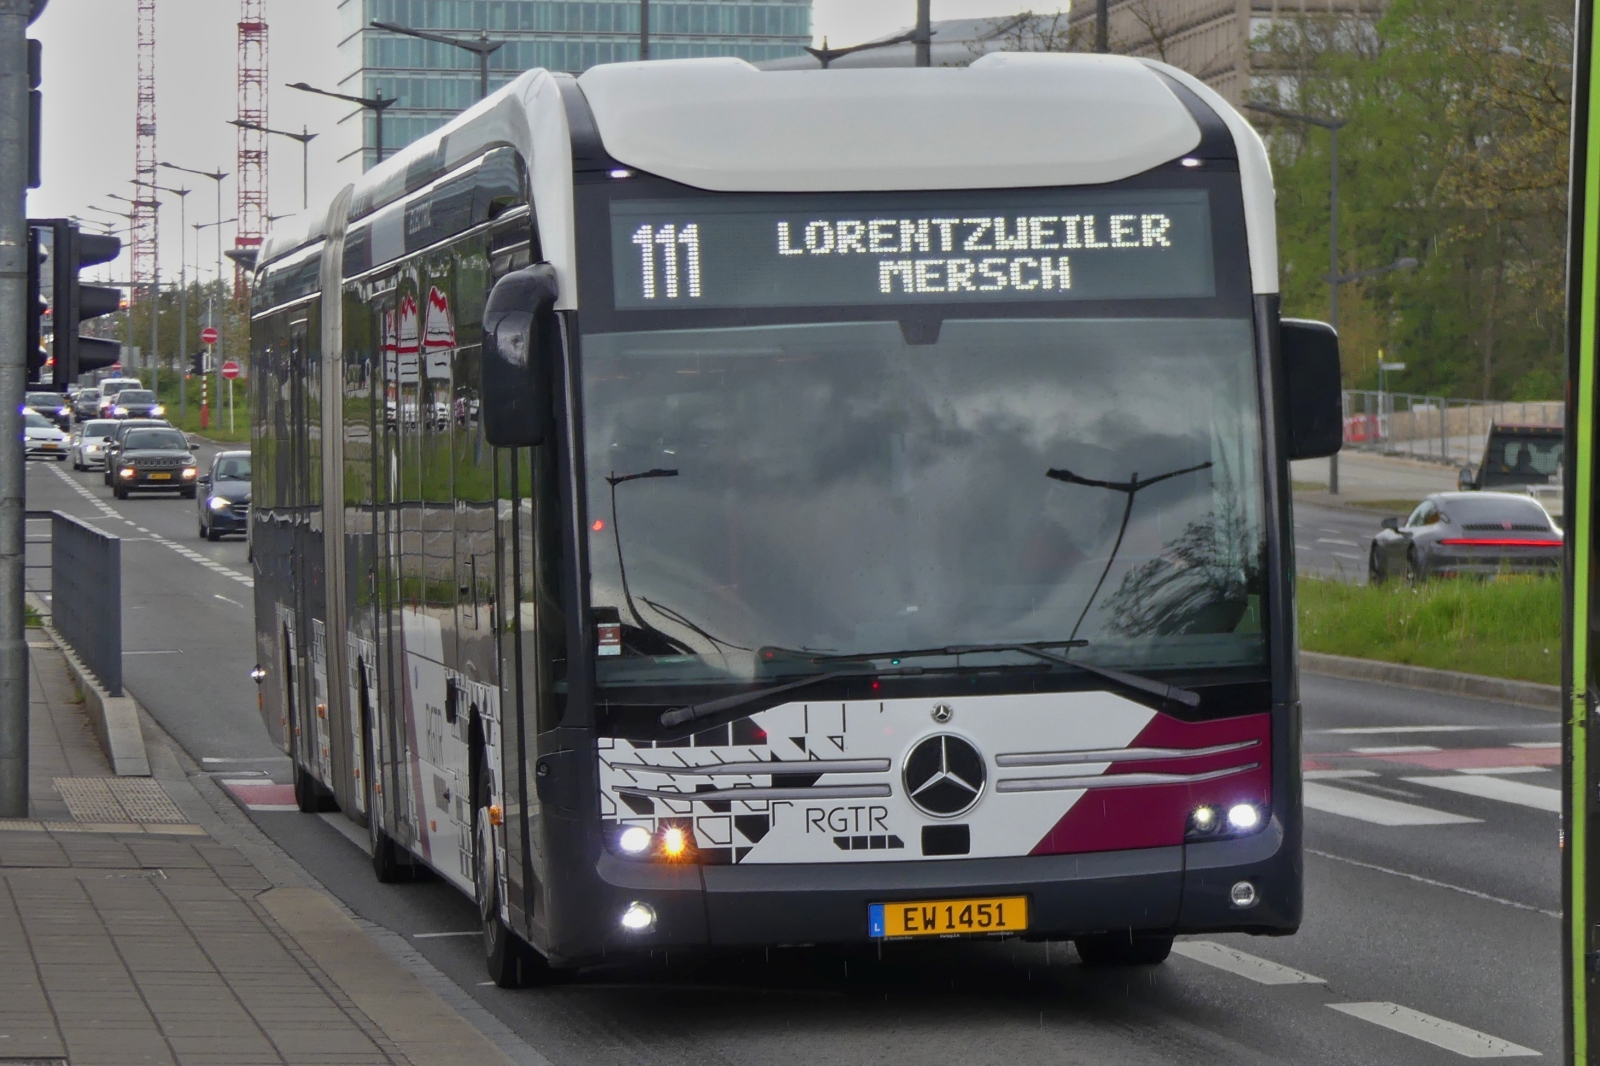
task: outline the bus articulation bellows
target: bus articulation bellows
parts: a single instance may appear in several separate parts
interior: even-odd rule
[[[428,866],[479,902],[491,976],[514,986],[621,953],[958,935],[1071,939],[1090,963],[1159,962],[1177,933],[1293,933],[1301,918],[1299,731],[1288,461],[1333,453],[1341,439],[1337,341],[1326,325],[1280,320],[1271,177],[1262,143],[1235,111],[1197,79],[1156,62],[1102,56],[989,54],[967,68],[764,72],[732,58],[612,65],[574,77],[536,69],[367,173],[320,214],[278,228],[264,244],[253,290],[254,568],[262,706],[268,729],[291,755],[302,809],[337,807],[368,830],[380,880]]]

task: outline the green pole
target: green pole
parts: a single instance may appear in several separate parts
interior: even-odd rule
[[[1590,768],[1590,662],[1593,638],[1589,606],[1594,593],[1593,539],[1594,445],[1597,303],[1600,299],[1600,106],[1600,88],[1593,61],[1596,49],[1595,0],[1577,0],[1576,11],[1568,256],[1568,396],[1564,500],[1565,545],[1568,580],[1565,592],[1564,677],[1563,769],[1564,777],[1563,921],[1566,1061],[1577,1066],[1590,1066],[1589,1042],[1594,1030],[1589,1007],[1596,977],[1596,934],[1590,915],[1590,810],[1596,799],[1596,782]]]

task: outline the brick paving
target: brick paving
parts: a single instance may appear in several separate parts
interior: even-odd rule
[[[72,1066],[240,1066],[302,1064],[353,1066],[413,1062],[267,909],[273,893],[297,893],[302,907],[320,908],[319,922],[355,926],[326,898],[308,889],[275,887],[237,850],[213,840],[200,826],[170,821],[170,803],[154,779],[115,779],[86,723],[59,652],[32,641],[32,820],[0,821],[0,1059],[64,1060]],[[352,963],[393,982],[415,981],[378,950],[358,950]],[[435,1039],[450,1039],[484,1066],[506,1061],[461,1039],[458,1016],[442,1016]],[[96,821],[75,820],[68,799],[76,789],[78,810]],[[120,809],[128,821],[104,823]],[[433,996],[418,986],[402,994]],[[79,782],[57,791],[55,780]]]

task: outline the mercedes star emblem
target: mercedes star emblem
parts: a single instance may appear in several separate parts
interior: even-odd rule
[[[946,704],[937,704],[932,710],[931,717],[936,723],[943,724],[950,722],[953,717],[953,708]]]
[[[906,759],[902,777],[908,798],[921,811],[939,818],[955,817],[971,809],[979,798],[985,785],[986,773],[983,757],[968,741],[950,734],[939,734],[924,739],[913,746]]]

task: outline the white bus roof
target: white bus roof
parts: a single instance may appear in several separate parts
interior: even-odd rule
[[[1201,144],[1201,128],[1161,75],[1181,84],[1216,112],[1234,136],[1244,197],[1254,292],[1278,292],[1274,197],[1266,150],[1252,127],[1212,89],[1181,70],[1150,60],[1078,53],[993,53],[960,68],[763,71],[740,59],[720,58],[605,64],[577,78],[605,149],[618,163],[692,186],[717,191],[927,190],[1100,184],[1126,178],[1185,155]],[[531,70],[440,129],[405,147],[362,176],[355,186],[350,217],[362,216],[494,145],[512,144],[527,158],[542,229],[566,230],[560,219],[570,212],[570,139],[556,76]],[[325,234],[325,220],[317,212],[279,227],[263,244],[261,264]],[[570,232],[551,232],[543,246],[565,276],[575,253]]]
[[[710,59],[676,63],[625,63],[593,67],[579,78],[607,151],[621,163],[693,186],[722,191],[908,190],[1098,184],[1125,178],[1184,155],[1199,145],[1202,133],[1189,112],[1156,73],[1135,60],[1109,56],[995,53],[964,68],[761,71],[738,59]]]

